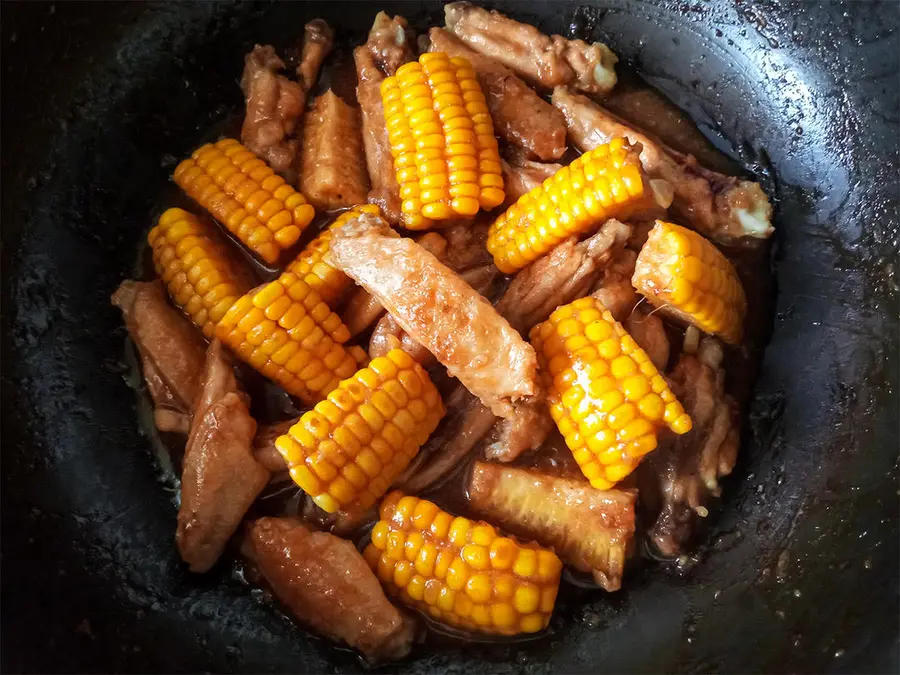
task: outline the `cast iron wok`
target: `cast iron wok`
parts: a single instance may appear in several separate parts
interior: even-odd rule
[[[714,141],[754,172],[777,202],[776,315],[744,438],[742,458],[696,564],[680,576],[651,565],[630,575],[622,592],[567,591],[547,638],[509,645],[439,643],[388,669],[397,672],[898,671],[898,255],[898,4],[888,3],[641,2],[637,0],[602,0],[587,7],[566,3],[496,3],[549,31],[599,37],[689,112]],[[314,15],[360,38],[380,6],[418,21],[439,18],[440,3],[311,2],[300,4],[3,4],[2,247],[2,667],[4,671],[347,671],[361,667],[353,655],[308,635],[223,568],[202,578],[189,574],[174,553],[174,497],[138,421],[136,396],[125,380],[125,332],[107,298],[120,280],[134,274],[138,252],[173,166],[210,127],[241,107],[238,79],[243,55],[256,41],[286,45]]]

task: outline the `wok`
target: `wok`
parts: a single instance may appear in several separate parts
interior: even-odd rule
[[[776,203],[775,314],[737,469],[695,564],[673,571],[652,564],[631,573],[620,594],[572,589],[563,596],[549,637],[498,645],[446,641],[418,650],[394,672],[898,671],[898,328],[898,68],[900,9],[896,3],[642,2],[638,0],[601,0],[593,4],[496,2],[496,6],[550,31],[602,38],[651,83],[683,107],[718,146],[732,154],[760,179]],[[4,671],[346,671],[361,668],[354,655],[310,636],[222,568],[204,577],[188,574],[173,548],[175,498],[139,422],[134,394],[127,384],[125,329],[107,298],[122,278],[135,275],[137,255],[174,164],[212,127],[242,106],[237,81],[243,54],[257,41],[288,45],[306,20],[319,15],[351,36],[362,37],[378,5],[418,23],[440,17],[440,2],[295,4],[2,4],[2,272],[2,667]]]

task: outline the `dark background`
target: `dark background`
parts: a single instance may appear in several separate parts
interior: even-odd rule
[[[898,671],[898,466],[900,387],[898,375],[898,70],[900,7],[897,3],[641,2],[637,0],[603,0],[596,11],[570,3],[514,3],[513,14],[565,35],[572,28],[601,39],[689,112],[710,136],[760,178],[777,204],[776,317],[736,473],[694,569],[679,575],[654,566],[632,574],[621,593],[568,592],[548,636],[534,642],[498,645],[438,644],[387,670],[417,672]],[[355,656],[306,634],[222,568],[204,577],[188,575],[174,553],[174,491],[138,421],[136,396],[126,383],[125,332],[107,297],[131,273],[173,164],[214,124],[241,107],[238,81],[243,55],[256,41],[287,45],[316,14],[359,39],[380,6],[415,20],[438,17],[440,3],[149,4],[145,3],[2,3],[2,13],[2,547],[2,667],[3,671],[346,671],[360,668]]]

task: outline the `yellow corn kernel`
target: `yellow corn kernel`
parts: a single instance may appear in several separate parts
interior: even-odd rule
[[[255,291],[253,301],[255,306],[265,311],[267,317],[277,322],[290,333],[291,337],[303,343],[320,330],[335,342],[342,344],[350,338],[349,331],[341,320],[309,285],[294,272],[285,271],[276,280],[264,285]]]
[[[668,222],[657,220],[638,256],[632,281],[634,287],[654,305],[669,315],[694,325],[708,333],[717,335],[727,342],[735,344],[741,340],[747,304],[743,286],[733,266],[717,247],[698,233]]]
[[[532,543],[519,543],[501,535],[489,524],[452,516],[431,502],[394,491],[381,502],[379,517],[364,556],[388,592],[406,604],[448,624],[464,629],[503,635],[540,631],[547,626],[554,606],[563,564],[555,554]],[[408,559],[393,552],[411,540],[415,541],[419,552],[415,559],[414,573],[408,567]]]
[[[520,198],[493,222],[489,231],[487,246],[498,268],[505,273],[513,273],[550,251],[558,244],[571,236],[587,234],[609,218],[624,219],[653,205],[652,192],[642,171],[638,152],[622,138],[615,138],[608,144],[599,146],[581,156]]]
[[[190,157],[179,164],[174,173],[174,180],[188,195],[206,209],[244,244],[269,265],[277,262],[281,252],[295,244],[314,215],[314,208],[266,164],[236,140],[227,138],[198,148]]]
[[[379,206],[372,204],[365,204],[341,213],[328,228],[311,241],[293,262],[285,270],[294,273],[319,294],[323,301],[333,307],[352,282],[346,274],[327,263],[324,259],[329,247],[334,231],[362,213],[380,215]]]
[[[308,315],[291,328],[287,327],[294,314],[307,311],[304,305],[292,299],[286,306],[281,300],[291,297],[292,287],[302,282],[294,274],[291,283],[282,283],[283,277],[238,297],[215,327],[215,335],[244,361],[280,385],[289,393],[300,398],[309,406],[321,400],[345,378],[350,376],[357,368],[357,363],[352,354],[328,334]],[[341,335],[333,321],[327,324],[332,327],[331,334]],[[314,296],[317,305],[324,304]],[[309,296],[316,295],[306,289]]]
[[[250,273],[223,243],[217,237],[214,227],[181,209],[172,208],[164,212],[148,236],[156,272],[163,280],[171,297],[185,311],[208,339],[213,336],[216,324],[232,304],[252,286]]]
[[[398,68],[395,75],[384,80],[381,87],[388,136],[402,198],[401,210],[404,226],[410,229],[427,229],[437,221],[461,217],[472,217],[481,209],[490,210],[500,205],[506,198],[497,143],[485,98],[470,63],[462,57],[450,58],[446,53],[432,52]]]
[[[396,348],[344,380],[300,419],[287,433],[276,440],[276,446],[284,457],[294,480],[320,507],[329,512],[353,506],[362,510],[369,508],[406,467],[436,427],[445,412],[440,396],[424,369],[405,352]],[[393,413],[372,424],[372,399],[401,378],[415,377],[420,383],[418,400],[426,406],[426,415],[404,434],[396,447],[386,435],[393,426],[391,420],[406,412],[405,407],[395,406]],[[401,541],[397,560],[404,559],[413,564],[418,573],[431,575],[438,553],[419,530],[393,533]],[[432,512],[426,509],[413,513],[416,502],[406,502],[409,519],[431,524]],[[387,548],[392,533],[381,528],[380,532]],[[342,465],[340,478],[331,468]]]
[[[680,435],[690,430],[691,420],[645,353],[597,299],[589,296],[557,309],[547,321],[535,327],[530,336],[544,374],[551,414],[584,474],[595,488],[607,489],[631,473],[642,457],[656,447],[658,429],[664,425]],[[514,563],[530,570],[535,561],[525,559]]]

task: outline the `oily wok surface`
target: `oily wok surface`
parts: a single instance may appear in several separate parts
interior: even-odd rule
[[[610,0],[591,7],[553,3],[495,3],[496,7],[549,31],[601,37],[617,54],[689,113],[707,134],[759,179],[776,204],[775,318],[734,477],[728,481],[704,548],[678,568],[651,564],[632,572],[617,595],[571,588],[560,598],[549,636],[537,641],[484,646],[439,639],[390,670],[414,672],[557,671],[897,671],[898,368],[897,7],[893,4],[650,3]],[[124,328],[107,298],[121,278],[135,274],[135,260],[175,162],[243,103],[236,79],[243,55],[256,41],[287,45],[315,15],[358,39],[377,9],[359,3],[312,3],[269,5],[5,5],[3,9],[2,584],[2,668],[11,671],[324,671],[359,669],[355,655],[306,634],[222,567],[203,579],[188,574],[171,546],[176,497],[135,414]],[[439,3],[381,3],[416,24],[439,19]]]

